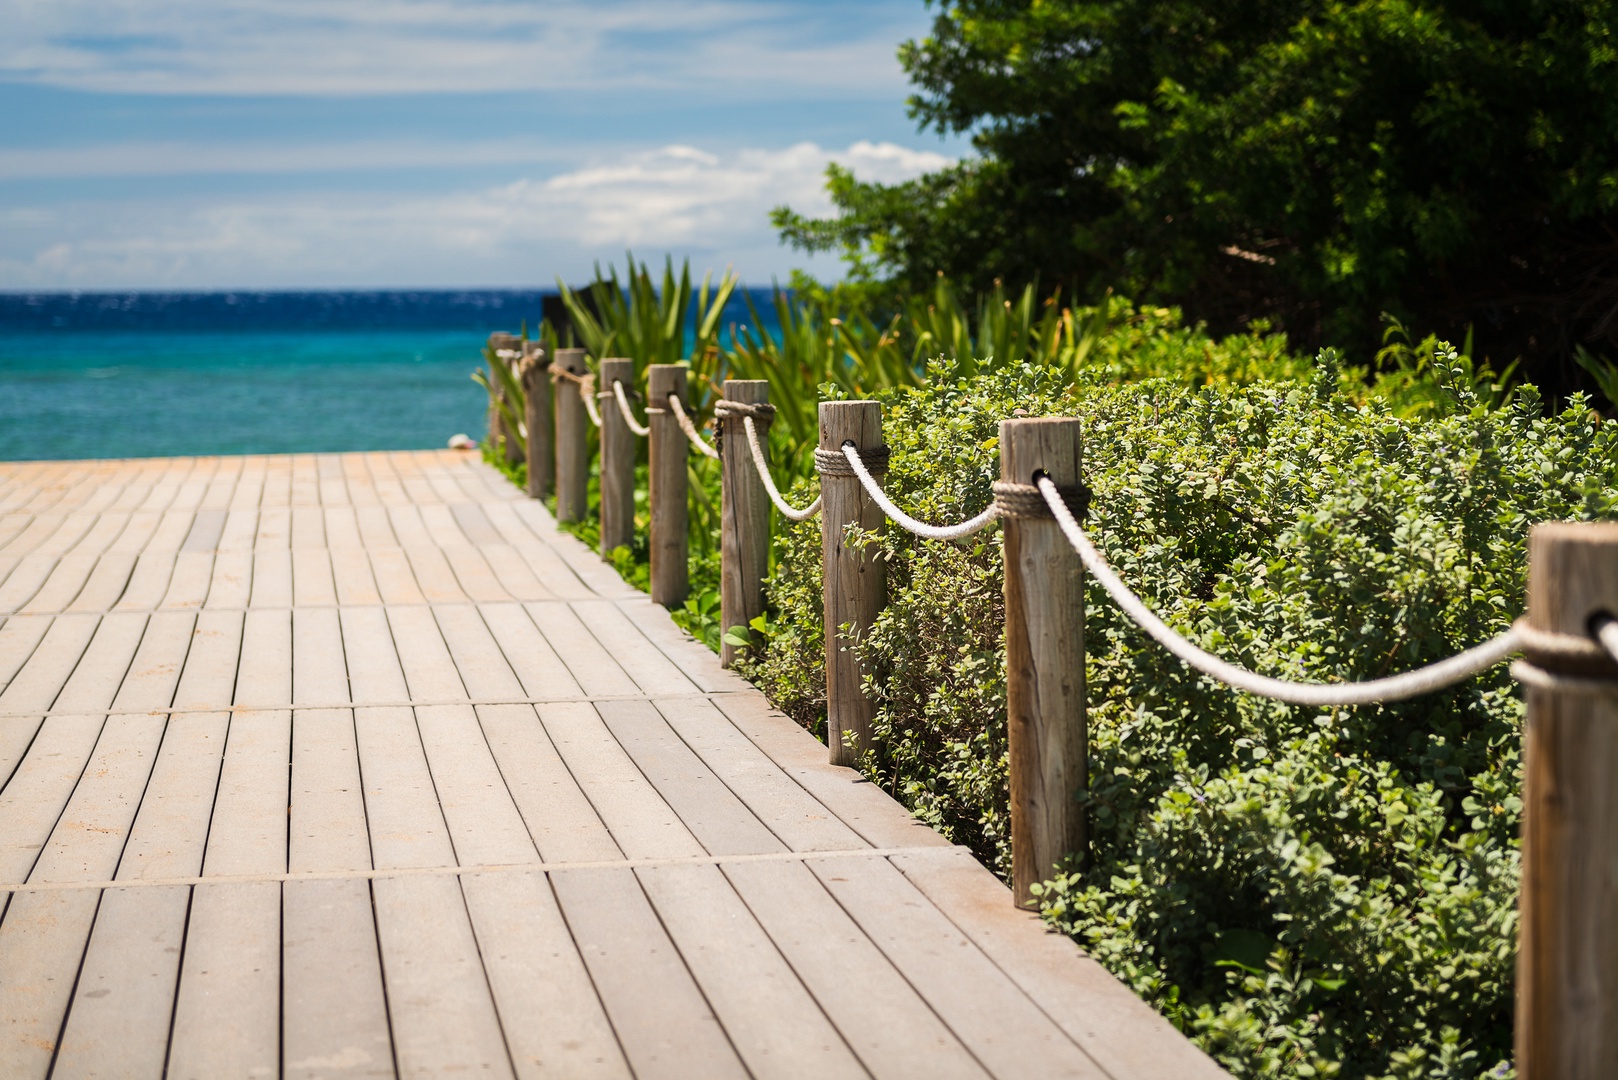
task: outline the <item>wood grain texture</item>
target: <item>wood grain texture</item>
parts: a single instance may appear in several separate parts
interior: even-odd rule
[[[1618,1076],[1618,808],[1618,680],[1608,680],[1604,690],[1589,682],[1564,690],[1526,686],[1523,854],[1517,987],[1516,1042],[1518,1075],[1527,1080]],[[1618,612],[1618,524],[1566,524],[1536,525],[1529,538],[1528,619],[1533,629],[1588,639],[1591,615]]]
[[[688,511],[689,489],[689,461],[692,450],[671,409],[670,397],[687,405],[687,370],[678,364],[655,364],[648,367],[648,415],[650,542],[649,558],[652,601],[673,609],[683,604],[689,592]]]
[[[617,547],[632,545],[634,537],[634,497],[635,463],[638,451],[638,438],[628,426],[611,392],[615,383],[621,383],[626,394],[632,399],[635,395],[634,363],[631,359],[608,358],[601,360],[598,385],[601,396],[598,407],[601,417],[600,442],[600,551],[604,557]]]
[[[736,627],[746,628],[764,609],[763,583],[768,561],[771,505],[753,461],[742,419],[728,417],[720,422],[722,487],[721,496],[721,628],[724,633]],[[768,383],[761,380],[727,380],[723,387],[723,398],[745,404],[768,403]],[[728,642],[721,646],[721,662],[728,668],[735,660],[739,647]],[[767,425],[756,422],[762,448],[768,461]]]
[[[860,687],[865,673],[855,652],[855,644],[868,632],[886,603],[885,564],[879,557],[873,536],[884,526],[885,516],[865,491],[857,476],[822,475],[820,479],[826,687],[829,759],[839,765],[852,765],[870,745],[870,725],[875,709]],[[846,441],[868,451],[883,445],[881,405],[873,401],[821,402],[819,408],[819,449],[839,453]],[[864,539],[850,536],[850,527],[859,530]]]
[[[1059,862],[1069,855],[1084,855],[1087,843],[1086,820],[1074,797],[1087,786],[1087,733],[1085,716],[1083,566],[1053,518],[1007,518],[1004,523],[1007,696],[1013,856],[1013,891],[1018,905],[1032,903],[1031,885],[1050,878]],[[1064,487],[1080,482],[1081,428],[1077,419],[1041,418],[1000,422],[1001,480],[1030,485],[1040,473]]]
[[[525,400],[524,422],[527,430],[526,491],[531,498],[544,498],[553,492],[555,479],[555,440],[552,384],[544,351],[535,343],[531,343],[528,363],[522,378]]]
[[[581,520],[587,514],[588,442],[589,420],[576,383],[561,378],[555,385],[555,468],[556,520],[564,522]],[[553,365],[560,370],[576,376],[583,376],[588,371],[584,349],[558,349]]]

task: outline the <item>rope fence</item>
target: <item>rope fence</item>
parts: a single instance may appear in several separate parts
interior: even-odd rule
[[[1015,418],[1000,422],[1000,468],[989,507],[965,521],[935,526],[901,510],[881,484],[891,456],[881,436],[881,406],[873,401],[821,401],[814,464],[820,491],[806,508],[787,503],[770,470],[766,446],[775,411],[763,381],[728,380],[714,404],[714,440],[704,439],[685,404],[688,371],[683,365],[650,365],[644,424],[634,417],[629,359],[604,360],[599,382],[576,349],[550,364],[551,383],[571,382],[585,409],[554,393],[554,426],[528,419],[530,460],[554,465],[559,521],[583,515],[588,471],[585,419],[601,428],[601,545],[632,540],[637,437],[648,438],[651,588],[654,602],[677,608],[688,598],[689,454],[718,460],[721,480],[721,663],[730,667],[747,645],[732,633],[763,614],[772,506],[791,522],[821,519],[827,754],[833,765],[856,765],[872,744],[875,713],[858,647],[886,606],[885,557],[868,544],[849,542],[849,529],[873,532],[887,520],[923,540],[954,542],[999,522],[1001,530],[1012,887],[1016,903],[1026,906],[1053,868],[1088,849],[1088,818],[1080,797],[1089,784],[1084,617],[1086,576],[1147,636],[1194,672],[1236,691],[1302,707],[1333,708],[1398,702],[1452,687],[1520,654],[1511,669],[1526,697],[1522,922],[1523,970],[1555,971],[1587,954],[1604,956],[1600,986],[1618,988],[1618,952],[1534,938],[1540,926],[1609,926],[1618,920],[1603,877],[1584,872],[1592,851],[1606,852],[1618,830],[1618,740],[1605,733],[1618,727],[1618,524],[1556,523],[1534,526],[1529,539],[1527,616],[1482,643],[1412,671],[1361,681],[1320,682],[1263,675],[1212,654],[1166,623],[1123,581],[1083,526],[1090,492],[1082,484],[1080,422],[1071,418]],[[1559,1001],[1519,979],[1520,1008],[1536,1016],[1518,1030],[1560,1029]],[[497,358],[532,365],[536,377],[543,359],[506,349]],[[595,401],[611,396],[617,404],[605,427]],[[538,455],[553,430],[555,455]],[[506,437],[491,419],[491,437]]]

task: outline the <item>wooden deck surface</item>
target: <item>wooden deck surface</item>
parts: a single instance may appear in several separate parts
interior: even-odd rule
[[[1016,910],[994,877],[851,771],[828,766],[824,746],[789,721],[471,453],[443,452],[0,464],[0,1077],[749,1077],[1222,1077],[1222,1072],[1070,943]]]

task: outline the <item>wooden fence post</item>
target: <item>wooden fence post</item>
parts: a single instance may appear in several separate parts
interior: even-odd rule
[[[632,545],[634,533],[634,498],[637,449],[636,436],[626,422],[612,393],[614,382],[622,382],[627,396],[634,391],[634,361],[623,358],[601,359],[598,383],[598,411],[601,417],[600,440],[600,552],[604,558],[616,547]]]
[[[527,344],[527,359],[522,382],[525,398],[524,424],[527,431],[526,440],[527,456],[526,460],[527,494],[533,498],[542,498],[552,490],[554,475],[554,439],[551,383],[544,350],[536,341]]]
[[[869,745],[874,708],[861,689],[863,670],[852,645],[868,631],[886,603],[885,566],[871,542],[850,546],[846,531],[851,525],[873,533],[881,527],[886,517],[865,491],[856,475],[820,474],[825,654],[829,759],[835,765],[852,765]],[[819,449],[841,455],[842,444],[851,440],[862,452],[870,472],[885,471],[881,405],[873,401],[820,402],[819,409]],[[851,626],[852,634],[846,637],[840,627]]]
[[[651,599],[668,608],[679,608],[689,593],[688,537],[688,461],[691,448],[670,409],[669,397],[676,397],[684,405],[687,388],[687,372],[685,366],[674,364],[649,365],[648,386],[650,549]]]
[[[1052,876],[1055,865],[1067,855],[1086,852],[1087,824],[1074,795],[1087,787],[1087,738],[1085,708],[1084,598],[1082,564],[1052,517],[1005,517],[1003,541],[1013,892],[1019,907],[1032,902],[1031,886]],[[1076,487],[1080,484],[1081,426],[1076,418],[1009,419],[1000,423],[1001,481],[1030,486],[1037,474],[1047,474],[1060,487]]]
[[[1517,972],[1516,1065],[1520,1080],[1588,1080],[1618,1076],[1618,667],[1590,636],[1590,618],[1604,613],[1618,616],[1618,523],[1555,523],[1536,526],[1530,534],[1525,665],[1517,668],[1526,692],[1519,955]]]
[[[766,571],[770,544],[769,525],[770,503],[752,458],[742,418],[723,418],[719,424],[722,450],[721,601],[721,633],[728,633],[733,626],[746,626],[763,611],[762,579]],[[748,404],[768,403],[768,382],[761,380],[726,380],[722,392],[724,400]],[[721,665],[731,667],[740,648],[729,643],[721,644]],[[766,425],[755,420],[763,447],[767,454]]]
[[[555,417],[556,519],[560,522],[581,520],[587,512],[587,427],[589,420],[577,385],[570,380],[562,379],[555,386]],[[587,372],[585,349],[558,349],[553,365],[561,371],[580,377]]]
[[[502,453],[505,440],[505,427],[502,414],[498,403],[504,400],[503,384],[492,369],[489,373],[491,395],[488,410],[488,442],[494,453]],[[498,355],[500,351],[520,348],[521,340],[515,335],[504,332],[492,332],[488,338],[488,348],[493,355],[492,364],[505,363]]]

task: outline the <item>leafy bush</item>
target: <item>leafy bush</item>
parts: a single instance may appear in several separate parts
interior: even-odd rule
[[[1185,668],[1127,621],[1093,583],[1087,593],[1091,849],[1042,888],[1042,912],[1239,1075],[1462,1077],[1509,1074],[1519,819],[1521,704],[1504,665],[1450,691],[1409,702],[1352,709],[1295,708],[1231,693]],[[1207,648],[1263,672],[1296,678],[1363,679],[1428,663],[1503,631],[1522,608],[1526,531],[1537,520],[1618,517],[1618,437],[1581,402],[1547,417],[1530,387],[1495,405],[1465,358],[1442,346],[1432,351],[1431,383],[1443,405],[1414,420],[1345,397],[1330,354],[1310,381],[1193,387],[1166,378],[1115,386],[1107,363],[1071,385],[1034,367],[887,394],[885,432],[894,452],[887,485],[899,503],[927,520],[957,520],[983,509],[998,468],[997,421],[1010,415],[1071,415],[1083,419],[1093,535],[1125,579],[1171,624]],[[863,769],[928,822],[1004,873],[1009,859],[999,530],[953,544],[922,542],[894,529],[874,538],[888,557],[890,605],[863,645],[880,744]],[[770,594],[776,613],[751,673],[777,702],[810,727],[823,716],[818,537],[812,525],[787,531]]]

